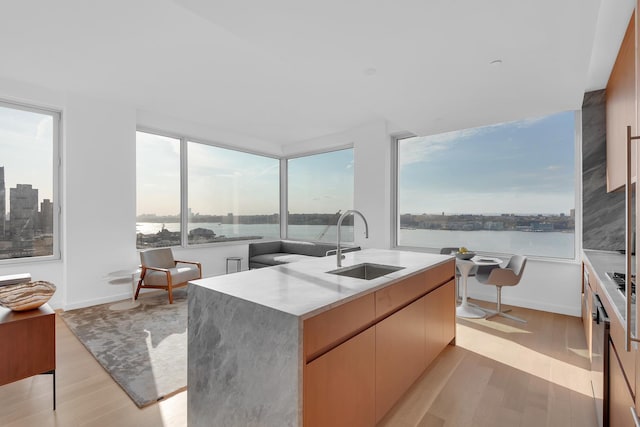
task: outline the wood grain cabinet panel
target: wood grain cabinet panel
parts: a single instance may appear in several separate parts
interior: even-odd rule
[[[380,318],[387,314],[392,312],[427,293],[428,281],[428,271],[407,278],[397,283],[375,292],[375,310],[376,318]]]
[[[340,427],[372,427],[375,423],[375,328],[371,327],[363,332],[316,359],[305,366],[304,377],[304,427],[316,426],[321,427],[331,426]]]
[[[437,287],[455,277],[455,259],[452,259],[446,263],[440,265],[427,270],[427,279],[428,283],[427,292]]]
[[[376,357],[376,423],[380,420],[421,374],[426,367],[425,358],[425,303],[427,295],[383,320],[375,325],[376,339],[375,345]]]
[[[52,309],[47,304],[39,309],[16,313],[0,306],[0,386],[35,375],[45,373],[55,369],[55,315]]]
[[[362,297],[305,320],[303,324],[304,346],[303,401],[304,426],[374,426],[394,405],[445,346],[455,338],[455,297],[454,260],[447,263],[410,277],[381,290]]]
[[[451,281],[428,294],[425,301],[425,326],[426,334],[425,338],[426,344],[425,359],[426,365],[429,365],[438,355],[455,337],[455,280]]]
[[[614,191],[624,186],[626,182],[626,127],[631,125],[633,136],[638,133],[636,112],[635,31],[635,13],[631,18],[606,87],[606,129],[607,191]],[[632,162],[632,176],[636,177],[635,162]],[[635,144],[632,151],[635,152]]]
[[[439,301],[441,309],[441,315],[443,331],[442,350],[455,339],[456,333],[456,322],[455,318],[456,314],[455,293],[455,280],[452,280],[438,289],[437,289],[436,297]]]
[[[609,344],[610,357],[609,370],[609,405],[609,425],[613,427],[636,427],[631,413],[630,408],[634,406],[634,402],[626,381],[620,364],[617,358],[613,346]]]
[[[304,346],[305,362],[309,361],[369,326],[373,323],[375,315],[375,299],[374,294],[369,294],[312,317],[304,321]]]
[[[455,274],[455,262],[453,259],[445,263],[431,268],[421,273],[407,278],[400,282],[376,292],[376,318],[382,317],[415,300],[431,290],[437,287],[453,278]]]

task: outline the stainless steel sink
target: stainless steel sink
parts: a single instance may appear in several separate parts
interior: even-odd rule
[[[326,273],[367,280],[371,280],[402,269],[405,267],[368,263],[357,264],[357,265],[340,268],[335,270],[329,271]]]

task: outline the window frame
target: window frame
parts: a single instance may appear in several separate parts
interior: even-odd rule
[[[62,168],[61,146],[60,142],[62,139],[62,111],[58,109],[41,106],[22,102],[0,99],[0,106],[7,108],[51,116],[53,120],[52,141],[52,177],[51,175],[52,185],[53,223],[53,231],[52,254],[39,256],[10,258],[0,260],[0,265],[41,262],[46,262],[62,259],[62,246],[61,242],[62,234],[62,225],[61,216],[62,212],[61,195],[61,188],[60,188]]]
[[[285,156],[281,158],[281,179],[284,185],[281,189],[281,201],[283,207],[280,214],[281,220],[281,239],[284,239],[294,241],[309,241],[315,243],[319,243],[326,244],[326,241],[312,240],[301,240],[303,239],[289,237],[288,232],[288,218],[289,214],[288,209],[288,192],[289,188],[288,183],[288,161],[292,159],[296,159],[335,152],[349,149],[354,150],[354,160],[355,158],[355,145],[352,143],[332,147],[328,149],[323,149],[311,150]],[[355,194],[355,169],[357,166],[354,161],[354,196]],[[284,215],[285,219],[286,217],[284,228],[282,225],[283,221],[282,219]],[[282,165],[282,161],[284,164],[284,175],[282,175],[283,168]],[[355,208],[352,200],[352,205],[351,209]],[[353,242],[345,241],[345,243],[355,243]],[[283,215],[282,212],[287,214]]]
[[[575,215],[574,222],[575,226],[574,233],[574,248],[572,257],[563,258],[535,255],[527,255],[528,259],[567,264],[577,264],[581,262],[582,234],[582,135],[582,111],[573,109],[574,117],[574,207]],[[398,200],[399,192],[399,163],[399,140],[419,136],[409,132],[398,132],[391,135],[390,141],[391,145],[391,212],[392,223],[391,228],[391,240],[393,249],[432,253],[439,253],[440,248],[411,246],[398,244],[400,226]],[[480,251],[488,256],[507,257],[513,254],[508,253]],[[549,116],[562,111],[545,114]]]
[[[273,238],[237,240],[218,242],[213,242],[194,244],[188,243],[188,200],[188,143],[191,142],[228,150],[270,158],[280,162],[280,168],[282,164],[282,158],[274,155],[259,151],[235,147],[230,145],[216,142],[212,142],[201,138],[192,137],[186,134],[160,130],[143,126],[137,126],[135,131],[166,137],[173,138],[179,140],[180,148],[180,245],[167,246],[173,248],[208,248],[247,243],[278,240],[278,238]],[[279,195],[279,206],[281,206],[282,194],[282,172],[280,169]],[[280,224],[280,238],[282,238],[282,225]],[[140,251],[145,249],[137,248],[136,244],[136,250]],[[280,213],[280,221],[282,224],[282,216]]]

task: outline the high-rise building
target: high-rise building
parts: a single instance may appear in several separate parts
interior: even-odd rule
[[[17,184],[16,188],[10,188],[10,228],[11,238],[14,250],[28,249],[33,247],[33,241],[38,219],[38,190],[32,188],[32,184]]]
[[[4,165],[0,169],[0,240],[4,240],[5,235],[6,213],[6,193],[5,188],[4,169]]]
[[[42,234],[53,234],[53,203],[48,199],[44,199],[40,205],[40,211],[39,215],[40,219],[39,223],[40,229]]]

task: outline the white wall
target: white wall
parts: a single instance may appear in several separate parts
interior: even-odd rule
[[[365,241],[361,221],[356,221],[356,242],[364,247],[391,248],[391,140],[385,121],[370,123],[347,132],[281,147],[252,138],[217,129],[213,126],[182,122],[147,112],[136,111],[134,107],[72,93],[59,93],[43,88],[0,79],[0,98],[60,109],[63,113],[62,167],[62,259],[44,262],[25,260],[0,264],[0,275],[28,272],[36,279],[52,281],[59,287],[50,305],[67,309],[127,298],[130,294],[129,284],[111,285],[106,275],[112,271],[135,267],[139,262],[135,241],[135,128],[139,126],[172,132],[250,150],[285,156],[353,145],[355,160],[354,208],[363,212],[369,223],[370,237]],[[580,313],[580,266],[575,263],[562,263],[530,260],[520,286],[504,291],[504,302],[544,310],[575,315]],[[231,243],[207,247],[174,249],[176,257],[202,262],[204,276],[223,274],[227,256],[243,256],[243,269],[247,268],[247,243]],[[470,296],[494,301],[496,289],[477,284],[470,280]]]
[[[352,144],[354,151],[354,209],[361,211],[367,220],[369,227],[369,239],[364,239],[364,227],[362,221],[356,218],[355,243],[364,248],[391,248],[391,242],[391,188],[390,184],[391,174],[391,144],[385,121],[379,121],[362,126],[344,133],[336,134],[302,142],[297,144],[283,146],[283,157],[339,148]]]
[[[65,280],[67,292],[66,307],[77,307],[110,300],[113,294],[121,291],[120,287],[108,284],[107,273],[128,268],[132,269],[138,264],[135,248],[135,120],[136,116],[134,108],[76,95],[69,95],[64,109],[63,183],[63,216],[64,230],[63,251],[66,270]]]
[[[46,261],[24,259],[0,264],[0,275],[28,272],[35,280],[47,280],[56,284],[57,290],[50,303],[55,308],[69,309],[127,298],[131,295],[130,282],[112,284],[113,279],[106,276],[109,272],[136,267],[140,261],[135,245],[136,203],[135,155],[135,133],[139,115],[133,107],[74,93],[59,93],[43,88],[0,79],[0,98],[60,110],[63,118],[61,147],[62,173],[60,186],[62,211],[61,224],[61,241],[62,259]],[[224,274],[226,256],[244,256],[243,269],[247,268],[247,243],[194,249],[175,248],[176,257],[203,262],[204,275]],[[193,130],[188,135],[214,140],[222,136],[242,144],[246,150],[256,145],[256,140],[223,132],[212,132],[205,126],[181,125],[173,124],[177,131]],[[147,124],[171,123],[169,118],[160,119],[149,114],[143,114]]]
[[[529,259],[526,264],[525,271],[519,284],[514,287],[502,287],[502,304],[512,305],[575,316],[581,316],[581,265],[573,262],[557,262]],[[469,297],[494,302],[496,301],[496,287],[483,285],[471,277],[468,282]]]

